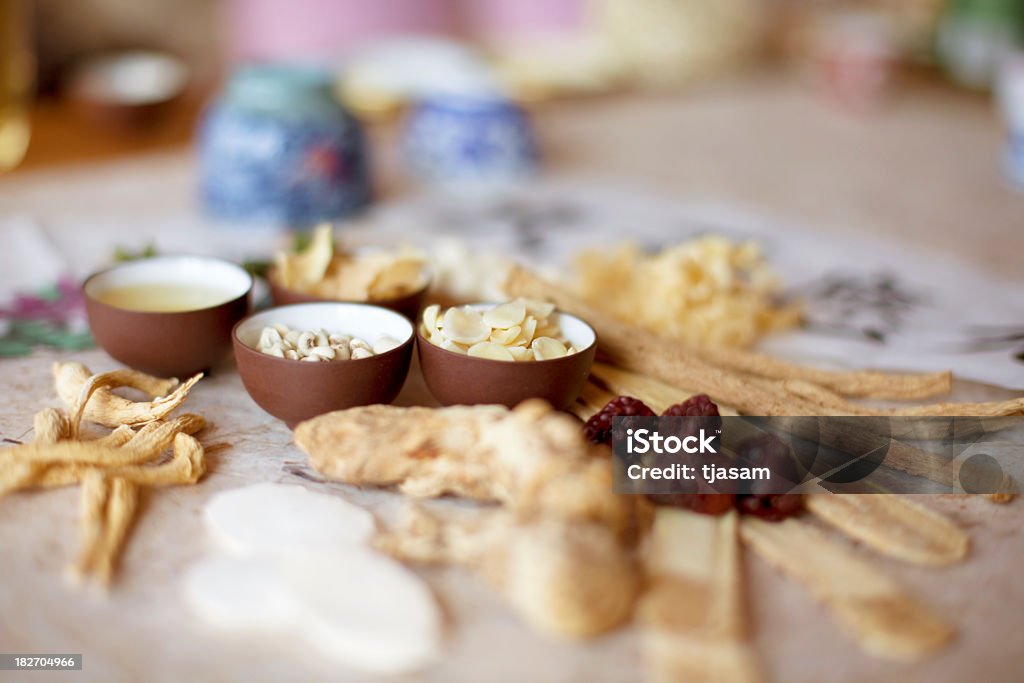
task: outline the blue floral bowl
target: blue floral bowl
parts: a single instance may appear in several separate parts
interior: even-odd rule
[[[539,161],[535,135],[525,112],[513,102],[496,95],[436,95],[423,100],[414,107],[407,120],[404,138],[404,149],[408,163],[419,177],[440,184],[498,184],[525,179],[536,172]]]
[[[245,67],[234,74],[223,94],[207,111],[199,132],[199,155],[201,196],[204,206],[212,216],[230,221],[297,227],[345,217],[362,210],[370,201],[371,193],[365,140],[358,122],[333,98],[331,77],[326,73],[315,69],[280,65]]]

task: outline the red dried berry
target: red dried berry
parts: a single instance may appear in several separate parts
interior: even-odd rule
[[[637,416],[647,417],[656,415],[648,406],[638,399],[630,396],[620,396],[610,401],[584,424],[584,436],[593,443],[611,445],[612,441],[612,417]]]
[[[661,415],[665,416],[698,417],[706,417],[719,416],[720,414],[718,407],[707,394],[698,394],[689,398],[683,402],[668,407]]]

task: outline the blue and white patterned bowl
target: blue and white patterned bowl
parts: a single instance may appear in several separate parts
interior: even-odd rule
[[[345,217],[362,210],[370,201],[371,193],[365,139],[358,123],[333,97],[330,74],[309,68],[277,65],[244,67],[233,76],[224,93],[209,109],[199,131],[200,186],[204,206],[212,216],[234,222],[300,227]]]
[[[535,173],[539,164],[537,145],[533,129],[524,111],[511,101],[495,95],[435,95],[418,102],[408,117],[404,137],[404,152],[411,169],[421,178],[439,184],[501,184],[526,178]]]

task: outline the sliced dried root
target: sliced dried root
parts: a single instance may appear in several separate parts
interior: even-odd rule
[[[79,557],[73,569],[73,577],[80,578],[87,574],[94,563],[103,537],[105,511],[110,492],[110,481],[100,470],[89,470],[82,479],[81,516],[80,522],[81,536],[81,547]]]
[[[656,683],[682,681],[725,681],[744,683],[761,680],[755,654],[748,640],[740,563],[737,514],[733,513],[722,517],[709,517],[686,511],[662,508],[657,511],[646,559],[649,586],[637,608],[648,678]]]
[[[200,380],[203,374],[197,374],[179,386],[178,380],[163,380],[131,370],[118,370],[93,376],[84,365],[75,362],[63,363],[57,362],[53,368],[56,389],[59,396],[69,407],[72,413],[71,417],[72,433],[77,433],[77,426],[83,420],[114,428],[124,425],[134,426],[142,425],[167,416],[183,403],[192,387]],[[129,387],[141,390],[153,397],[151,401],[132,401],[113,393],[112,388]]]
[[[885,555],[916,564],[939,566],[955,563],[966,558],[969,546],[969,535],[943,515],[906,498],[894,495],[821,494],[809,496],[805,499],[807,507],[812,513],[854,538]]]
[[[827,608],[840,625],[866,652],[882,658],[901,660],[918,660],[937,650],[952,638],[954,632],[950,625],[926,606],[908,594],[897,584],[852,552],[830,541],[814,527],[795,519],[772,523],[745,517],[740,526],[742,539],[759,555],[776,568],[798,581]]]
[[[631,553],[607,527],[599,524],[543,518],[523,520],[504,510],[481,511],[468,519],[441,519],[419,508],[409,513],[403,525],[379,537],[377,547],[401,559],[420,562],[461,564],[477,570],[504,598],[511,608],[533,628],[554,637],[573,639],[591,637],[608,631],[629,620],[640,586],[639,576]]]
[[[841,372],[798,366],[761,354],[735,349],[701,347],[697,348],[686,347],[674,340],[652,338],[649,333],[594,308],[564,287],[544,280],[526,268],[516,267],[510,271],[505,287],[507,295],[551,301],[563,310],[586,319],[597,331],[602,348],[622,363],[632,356],[636,358],[635,365],[626,367],[643,371],[666,365],[665,360],[670,360],[676,371],[673,376],[648,372],[684,386],[692,378],[692,385],[714,393],[701,376],[713,371],[755,376],[771,380],[803,380],[845,396],[896,399],[922,398],[948,392],[951,388],[951,376],[949,372],[920,374],[892,374],[867,371]],[[651,339],[647,349],[636,348],[640,339]],[[652,352],[660,358],[645,359]],[[741,406],[722,396],[725,402]]]

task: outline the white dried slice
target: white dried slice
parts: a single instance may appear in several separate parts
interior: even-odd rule
[[[268,326],[262,330],[259,338],[258,345],[261,349],[275,345],[281,344],[283,340],[280,332],[273,327]]]
[[[374,342],[372,346],[372,350],[374,354],[383,354],[400,346],[400,341],[388,335],[380,335]]]
[[[506,329],[496,329],[491,332],[490,341],[506,346],[511,345],[517,338],[520,334],[521,330],[520,326],[516,325]]]
[[[422,316],[423,325],[426,331],[425,336],[438,328],[438,319],[440,310],[440,306],[436,304],[432,304],[424,309]]]
[[[505,348],[511,355],[514,361],[521,362],[535,360],[533,350],[524,346],[510,346]]]
[[[442,622],[437,603],[423,580],[395,560],[368,549],[352,547],[342,551],[309,554],[291,559],[285,565],[287,583],[302,607],[302,628],[311,640],[324,654],[334,657],[347,664],[378,673],[394,673],[416,669],[436,659],[440,651]]]
[[[536,360],[546,360],[564,357],[566,354],[566,348],[565,344],[558,340],[551,337],[539,337],[534,339],[531,345]]]
[[[277,632],[296,622],[300,610],[298,603],[277,564],[267,558],[247,558],[220,556],[202,559],[188,567],[180,585],[186,603],[205,621],[219,628],[266,632]]]
[[[448,339],[442,339],[440,345],[441,348],[455,353],[466,354],[468,350],[468,347],[464,345],[456,343]]]
[[[500,344],[489,341],[484,341],[471,346],[468,350],[468,355],[473,357],[505,361],[514,361],[513,357],[506,347]]]
[[[538,319],[544,319],[551,315],[554,311],[555,307],[553,303],[528,299],[520,299],[524,304],[528,314]]]
[[[443,321],[443,330],[445,338],[458,343],[470,345],[486,340],[489,336],[492,329],[484,322],[480,312],[452,307],[446,311]]]
[[[526,314],[526,309],[523,301],[514,301],[494,306],[483,313],[483,321],[491,327],[498,329],[507,329],[518,325],[523,322]]]
[[[537,321],[535,318],[528,316],[524,321],[520,335],[515,341],[514,344],[518,345],[529,346],[536,334],[537,326]]]
[[[218,493],[204,509],[204,520],[211,533],[231,551],[240,554],[253,554],[265,552],[285,553],[306,548],[365,542],[374,533],[374,519],[369,512],[338,497],[311,492],[301,486],[264,483]]]
[[[312,348],[309,352],[309,356],[318,358],[320,360],[327,361],[334,360],[336,356],[335,350],[328,346],[319,346]]]
[[[350,340],[349,345],[350,350],[354,351],[357,349],[363,349],[368,351],[373,350],[369,343],[362,339],[357,337],[355,337]]]

